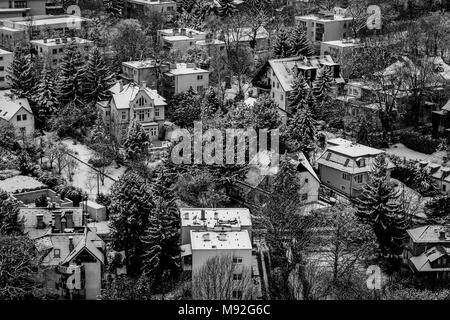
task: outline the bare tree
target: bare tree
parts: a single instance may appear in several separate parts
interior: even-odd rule
[[[199,270],[193,271],[192,290],[192,295],[194,299],[205,300],[221,300],[240,299],[247,300],[255,298],[255,294],[251,271],[250,267],[239,265],[233,262],[233,256],[229,255],[220,255],[209,259],[205,263]]]

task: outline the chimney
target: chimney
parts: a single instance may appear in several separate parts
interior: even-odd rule
[[[210,234],[209,233],[205,233],[203,236],[203,240],[206,241],[210,241]]]
[[[58,230],[59,231],[61,231],[61,212],[59,211],[55,211],[57,212],[53,212],[53,221],[54,228]]]
[[[74,236],[69,236],[69,252],[72,252],[74,250],[73,237]]]
[[[62,39],[58,38],[55,40],[56,44],[58,44],[62,41],[60,40]]]
[[[181,28],[180,30],[180,34],[183,36],[187,35],[186,34],[186,29],[185,28]]]
[[[441,229],[439,232],[439,240],[445,240],[446,238],[446,233],[444,229]]]
[[[145,89],[147,85],[146,82],[147,81],[142,81],[141,84],[140,89]]]
[[[219,219],[219,215],[217,211],[215,212],[214,213],[214,219],[217,220]]]
[[[60,220],[61,222],[61,231],[64,232],[65,232],[65,230],[67,227],[67,218],[64,216],[62,216]]]
[[[44,214],[38,213],[40,214],[36,214],[37,222],[36,228],[38,229],[42,229],[44,228],[43,215]]]
[[[201,216],[200,220],[206,220],[205,214],[205,210],[203,209],[201,209]]]
[[[48,41],[46,37],[43,41],[44,43],[48,43],[46,42]]]
[[[119,82],[119,87],[121,93],[123,90],[123,82],[121,79]]]
[[[178,28],[173,28],[172,32],[174,36],[175,35],[178,33]]]
[[[73,213],[72,211],[66,211],[64,217],[65,215],[67,226],[67,228],[74,228]]]
[[[185,212],[184,217],[185,220],[188,220],[189,218],[189,213],[187,212]]]

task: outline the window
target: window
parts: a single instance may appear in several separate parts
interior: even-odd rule
[[[275,87],[275,81],[273,81],[272,84],[273,87]]]
[[[331,155],[330,151],[327,155],[326,160],[330,160],[331,156]]]
[[[155,114],[155,117],[159,117],[160,115],[160,109],[159,108],[155,108],[155,112],[154,110]]]
[[[281,83],[277,82],[277,90],[279,88],[280,84]]]
[[[22,121],[26,121],[27,120],[27,116],[28,115],[24,114],[22,116]]]
[[[1,55],[0,57],[0,61],[3,61],[3,57]]]
[[[283,101],[284,97],[282,93],[280,99],[281,97],[281,101]]]
[[[198,75],[197,78],[197,80],[203,80],[203,75]]]
[[[240,290],[233,290],[232,295],[233,299],[241,299],[242,297],[242,291]]]
[[[5,77],[0,77],[0,82],[1,82],[5,81]]]
[[[53,253],[53,257],[56,258],[60,258],[60,249],[54,249]]]
[[[344,180],[348,180],[349,182],[350,178],[350,175],[348,173],[344,173],[343,172],[342,177]]]
[[[242,263],[242,257],[233,257],[233,263],[237,264]]]
[[[150,110],[146,110],[147,118],[150,118],[151,114],[151,111]]]
[[[202,92],[203,90],[203,86],[197,86],[197,92]]]
[[[308,194],[307,193],[303,193],[302,195],[301,193],[301,199],[302,201],[306,201],[308,198]]]
[[[345,167],[348,166],[349,162],[349,158],[348,160],[347,158],[344,164]]]
[[[358,167],[363,167],[367,164],[365,164],[365,159],[358,159],[357,163]]]
[[[359,174],[355,176],[355,181],[358,183],[362,183],[363,181],[363,175],[361,174]]]
[[[124,111],[122,111],[121,116],[122,120],[126,120],[126,112]]]
[[[345,186],[341,186],[341,189],[345,191]]]
[[[157,129],[156,127],[152,127],[150,130],[150,136],[155,137],[153,136],[157,136]]]
[[[233,280],[242,280],[242,274],[233,274]]]
[[[0,71],[4,71],[4,66],[0,66]]]
[[[306,185],[309,181],[308,177],[307,179],[306,177],[304,181],[305,183]]]
[[[17,118],[16,116],[17,121],[21,121],[21,115],[17,115]]]
[[[145,111],[143,110],[139,110],[138,117],[139,117],[139,121],[144,121],[145,115]]]
[[[272,92],[272,98],[275,98],[275,94],[276,93]]]
[[[445,193],[446,191],[446,187],[445,183],[442,187],[442,189]]]
[[[57,49],[53,49],[52,52],[53,54],[57,54]]]

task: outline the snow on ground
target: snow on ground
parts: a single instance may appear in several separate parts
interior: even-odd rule
[[[400,143],[398,143],[393,145],[389,148],[385,150],[387,154],[391,154],[396,155],[402,158],[405,158],[411,160],[422,160],[434,163],[443,164],[443,157],[447,155],[445,151],[439,151],[432,154],[426,154],[412,150]]]
[[[43,187],[46,185],[42,183],[35,179],[36,178],[25,176],[20,175],[0,181],[0,189],[11,193],[24,189],[33,189]]]
[[[97,177],[96,172],[86,165],[78,161],[78,165],[74,172],[73,179],[71,184],[82,189],[89,194],[89,197],[94,200],[96,198],[97,190]],[[72,139],[66,139],[61,142],[64,144],[70,149],[76,153],[75,156],[81,160],[87,163],[94,153],[93,150],[82,144],[78,143],[74,145]],[[126,166],[121,166],[120,168],[116,168],[115,163],[106,168],[106,174],[117,180],[126,170]],[[112,185],[114,181],[106,177],[105,177],[103,186],[99,180],[99,189],[101,193],[109,193]]]

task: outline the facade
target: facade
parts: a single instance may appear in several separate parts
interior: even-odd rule
[[[146,83],[146,86],[152,89],[157,89],[157,84],[160,79],[162,73],[169,71],[169,65],[165,64],[157,65],[155,60],[145,60],[141,61],[130,61],[122,63],[122,72],[121,77],[127,83],[133,82],[134,83],[140,85],[144,82]]]
[[[130,18],[136,17],[140,15],[144,15],[149,16],[151,12],[155,12],[167,15],[172,15],[176,14],[177,5],[176,1],[152,0],[126,0],[125,5],[125,12],[127,17]]]
[[[37,55],[43,59],[51,68],[57,68],[64,54],[64,48],[70,45],[75,45],[79,50],[82,55],[87,58],[90,50],[93,45],[92,41],[76,37],[62,38],[49,39],[33,40],[30,42]]]
[[[42,15],[46,14],[46,0],[2,0],[0,3],[0,18],[23,17],[29,16]]]
[[[163,74],[162,87],[162,93],[165,98],[169,98],[176,94],[187,91],[191,88],[196,91],[200,92],[208,88],[209,84],[209,71],[199,68],[193,63],[179,63],[175,64],[171,64],[168,71]]]
[[[427,225],[407,230],[408,236],[408,240],[403,253],[403,261],[411,270],[418,279],[422,280],[424,285],[433,285],[445,283],[450,280],[450,227],[438,225]]]
[[[37,16],[33,16],[32,19],[25,17],[10,18],[0,19],[0,46],[7,50],[13,50],[18,43],[28,40],[28,34],[30,34],[32,39],[42,38],[41,33],[49,31],[55,36],[64,37],[73,37],[75,32],[83,27],[83,23],[88,19],[73,15],[63,15],[59,16],[45,15],[41,15]]]
[[[296,24],[303,26],[306,32],[307,37],[319,50],[321,42],[345,39],[351,35],[351,25],[352,17],[347,17],[330,12],[323,12],[315,15],[297,16],[295,18]]]
[[[245,44],[253,48],[254,52],[261,53],[266,52],[269,48],[269,33],[264,27],[260,27],[255,31],[247,27],[239,28],[235,30],[230,32],[226,32],[222,31],[218,34],[217,38],[231,44],[238,42]]]
[[[336,85],[343,85],[344,79],[342,78],[339,64],[334,62],[330,55],[325,56],[301,57],[294,57],[279,59],[271,59],[258,71],[252,81],[252,85],[257,88],[258,93],[267,93],[278,104],[282,118],[285,120],[290,112],[288,98],[289,94],[292,90],[292,83],[296,77],[303,76],[309,84],[316,79],[318,73],[328,69],[332,74]]]
[[[333,140],[328,141],[328,146],[326,150],[318,160],[319,176],[323,185],[329,188],[337,193],[346,197],[353,198],[360,196],[363,190],[363,187],[368,181],[374,158],[384,151],[351,142],[347,140],[338,138]],[[388,177],[394,167],[393,163],[387,159],[388,163]]]
[[[13,60],[13,54],[12,52],[0,49],[0,89],[8,89],[10,86],[8,82],[6,77],[8,73],[7,71],[9,68]]]
[[[164,98],[162,97],[154,90],[147,88],[145,82],[138,86],[133,84],[123,85],[119,82],[114,85],[110,90],[112,94],[112,99],[108,102],[101,101],[96,105],[103,115],[105,122],[109,127],[111,132],[120,144],[126,136],[129,124],[132,119],[136,119],[142,126],[152,140],[157,140],[159,135],[159,127],[164,123],[166,103]]]
[[[352,54],[354,49],[362,46],[362,43],[357,39],[340,39],[342,40],[325,41],[321,42],[320,49],[320,55],[330,55],[333,59],[335,61],[341,64],[351,59]]]
[[[196,41],[201,41],[206,39],[207,34],[208,33],[188,28],[175,28],[169,29],[158,30],[157,33],[158,40],[163,48],[167,50],[179,51],[182,54],[186,53],[187,50],[196,46]]]
[[[205,40],[201,40],[196,42],[196,47],[201,49],[205,51],[208,55],[209,56],[214,56],[216,53],[221,52],[226,49],[225,48],[225,42],[217,39],[212,39],[208,33]]]
[[[30,106],[26,98],[17,98],[8,90],[2,90],[0,93],[0,124],[3,122],[7,122],[13,125],[16,129],[16,133],[18,137],[24,138],[33,134],[35,129],[35,120]]]

